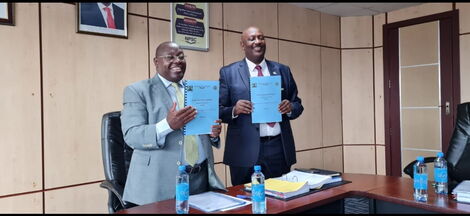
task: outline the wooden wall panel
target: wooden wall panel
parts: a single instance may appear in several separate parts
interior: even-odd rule
[[[388,20],[388,23],[391,23],[410,19],[423,16],[439,13],[447,11],[452,10],[452,4],[453,3],[450,2],[446,3],[427,3],[401,9],[389,12],[387,16]]]
[[[341,51],[336,49],[326,48],[321,48],[321,77],[322,81],[321,85],[322,121],[322,130],[323,146],[328,146],[342,144],[342,126],[341,93]]]
[[[320,13],[321,27],[320,33],[321,35],[321,45],[338,48],[340,48],[341,44],[340,22],[340,17],[323,13]]]
[[[103,179],[103,173],[100,138],[101,134],[101,118],[104,113],[122,109],[122,96],[124,87],[133,82],[147,78],[148,71],[147,56],[147,19],[141,17],[129,16],[129,38],[125,39],[75,33],[76,24],[74,16],[68,16],[75,13],[75,5],[65,4],[48,4],[42,6],[43,57],[44,79],[44,127],[45,187],[49,188]]]
[[[152,77],[156,74],[156,70],[155,66],[153,62],[153,59],[155,56],[156,49],[160,43],[167,41],[171,41],[170,30],[170,23],[171,22],[152,19],[150,19],[149,22],[149,57],[150,73],[150,77]]]
[[[372,47],[372,16],[357,16],[355,17],[341,17],[341,48],[351,48],[368,47]]]
[[[132,13],[141,15],[146,16],[147,16],[147,4],[146,2],[142,2],[136,3],[138,2],[134,2],[132,3],[128,3],[128,13]]]
[[[221,28],[223,28],[222,19],[222,3],[209,3],[209,23],[210,27]]]
[[[218,30],[210,29],[210,43],[208,52],[204,52],[186,49],[185,48],[184,52],[187,57],[186,64],[187,62],[186,73],[183,79],[211,80],[219,80],[219,70],[223,65],[223,50],[222,35],[222,31]]]
[[[224,33],[224,51],[223,55],[224,59],[224,65],[228,65],[234,62],[244,59],[245,55],[240,45],[241,35],[240,33],[225,32]],[[277,39],[265,38],[266,46],[266,51],[265,58],[274,61],[278,61],[279,57],[278,58],[279,50],[279,44]],[[261,28],[263,27],[258,27]]]
[[[298,91],[298,96],[302,99],[302,103],[304,110],[301,116],[295,120],[291,121],[292,128],[295,139],[297,150],[303,150],[313,148],[317,148],[322,146],[322,126],[321,122],[322,116],[321,99],[321,86],[320,47],[307,45],[296,43],[280,41],[279,48],[280,52],[280,62],[286,65],[290,66],[292,73],[297,85]]]
[[[315,150],[311,150],[298,152],[296,153],[297,163],[293,165],[292,164],[291,170],[293,170],[296,168],[318,168],[322,169],[323,167],[323,159],[324,155],[323,154],[322,149],[317,149]]]
[[[342,50],[342,74],[343,124],[343,144],[371,144],[375,143],[374,134],[374,119],[373,82],[372,49],[362,49],[358,50]]]
[[[466,102],[470,102],[470,85],[467,85],[467,83],[470,83],[470,61],[467,60],[470,59],[470,35],[463,35],[461,36],[460,37],[460,67],[461,99],[461,103]]]
[[[356,173],[371,174],[375,174],[375,165],[376,167],[375,158],[376,154],[375,151],[375,147],[372,145],[368,146],[344,146],[344,173]]]
[[[323,161],[323,168],[328,170],[332,170],[340,172],[343,172],[343,148],[342,146],[338,146],[336,147],[324,148],[322,149]]]
[[[377,175],[386,175],[386,163],[385,146],[383,145],[376,145],[376,149],[377,167]]]
[[[384,108],[384,97],[383,64],[383,48],[374,48],[374,87],[375,95],[374,93],[375,99],[375,132],[376,136],[375,143],[378,144],[385,144],[385,126],[384,119],[385,121]]]
[[[383,42],[383,34],[382,29],[383,31],[383,26],[385,23],[385,13],[381,13],[383,14],[380,14],[373,16],[374,22],[374,43],[374,47],[381,46],[383,45],[382,40]]]
[[[149,16],[152,17],[159,18],[163,19],[170,20],[170,11],[171,13],[170,7],[170,3],[161,3],[149,2]],[[169,34],[170,34],[170,31],[165,32]]]
[[[223,11],[224,29],[241,32],[245,29],[250,26],[256,26],[260,28],[266,36],[278,37],[278,8],[276,3],[223,3]]]
[[[64,188],[65,189],[46,191],[45,194],[45,213],[47,214],[68,213],[66,214],[84,213],[88,214],[92,213],[96,213],[101,214],[108,213],[107,203],[108,199],[108,194],[107,190],[99,187],[99,183],[91,184],[74,187]]]
[[[41,192],[35,193],[23,195],[8,197],[0,199],[0,212],[3,214],[42,214],[42,205],[43,201]]]
[[[302,8],[293,5],[288,3],[279,3],[279,38],[303,42],[316,44],[320,44],[320,12],[315,11],[310,9]]]
[[[459,32],[462,33],[469,33],[470,31],[470,3],[468,2],[463,2],[459,3],[460,2],[456,3],[456,9],[460,10],[459,11]]]
[[[2,100],[0,104],[0,118],[2,122],[0,126],[0,133],[2,148],[0,155],[0,163],[4,165],[2,169],[2,178],[0,178],[0,195],[37,190],[41,189],[42,182],[41,175],[41,103],[39,47],[38,3],[15,3],[15,26],[0,25],[0,33],[1,37],[0,44],[0,85],[2,89],[0,93]]]

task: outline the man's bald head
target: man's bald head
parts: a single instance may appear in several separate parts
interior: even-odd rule
[[[179,46],[179,45],[173,42],[168,41],[160,44],[157,48],[155,53],[154,64],[156,68],[157,73],[166,79],[172,82],[179,82],[183,77],[185,73],[186,66],[186,62],[183,50]]]
[[[259,64],[264,58],[266,47],[265,39],[263,33],[259,28],[254,26],[251,26],[247,28],[242,32],[240,44],[245,53],[246,58],[252,62],[256,64]]]

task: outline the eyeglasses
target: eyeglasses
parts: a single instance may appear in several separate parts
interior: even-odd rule
[[[184,61],[187,56],[185,55],[177,55],[179,56],[171,55],[166,55],[162,56],[157,56],[157,58],[160,57],[164,58],[169,61],[175,61],[173,60],[177,59],[181,61]]]

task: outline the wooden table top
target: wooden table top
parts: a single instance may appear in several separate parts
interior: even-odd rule
[[[394,203],[441,213],[470,213],[470,204],[462,203],[457,202],[449,197],[437,196],[428,182],[428,202],[418,202],[413,200],[413,180],[409,178],[363,174],[348,174],[346,173],[342,175],[343,179],[351,181],[350,183],[314,193],[287,201],[277,199],[267,196],[267,214],[286,213],[296,213],[327,204],[333,201],[352,196],[361,196]],[[150,213],[167,214],[175,214],[175,200],[171,199],[126,209],[116,213],[121,214]],[[229,214],[251,214],[251,205],[245,206],[230,210],[216,213]],[[242,185],[238,185],[227,188],[227,194],[233,196],[240,195],[252,195],[244,191]],[[194,208],[190,208],[190,213],[205,213]]]

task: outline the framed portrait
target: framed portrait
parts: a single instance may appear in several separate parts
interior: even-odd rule
[[[190,49],[204,51],[209,51],[209,9],[208,3],[186,3],[171,3],[171,41],[177,43],[181,48]]]
[[[9,25],[14,25],[13,18],[13,3],[1,2],[0,5],[0,24]]]
[[[127,3],[123,2],[84,2],[82,3],[77,3],[77,22],[77,32],[82,33],[126,38],[128,37],[128,27],[127,22],[128,18],[127,13]]]

